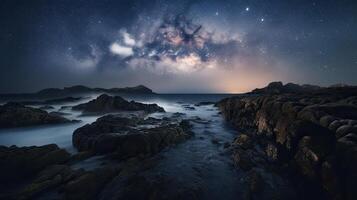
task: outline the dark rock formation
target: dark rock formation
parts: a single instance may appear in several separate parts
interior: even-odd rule
[[[0,107],[0,128],[18,127],[25,126],[37,125],[50,124],[62,123],[71,122],[71,121],[67,119],[57,115],[53,115],[48,113],[45,111],[38,109],[34,108],[26,107],[21,104],[17,103],[8,103]]]
[[[100,154],[111,153],[115,154],[118,158],[125,158],[134,157],[140,155],[147,155],[156,153],[166,146],[180,142],[191,136],[189,129],[190,127],[188,121],[176,122],[166,119],[161,120],[153,118],[144,119],[135,117],[131,118],[124,118],[120,116],[108,115],[98,119],[94,123],[86,125],[74,131],[73,136],[73,145],[80,151],[93,151]]]
[[[95,99],[86,103],[77,105],[77,106],[72,107],[73,110],[82,110],[83,112],[92,113],[105,113],[123,111],[144,111],[148,113],[159,112],[165,112],[164,109],[156,104],[146,104],[140,103],[133,101],[127,101],[119,96],[111,96],[104,94],[101,95]]]
[[[50,165],[57,164],[61,164],[65,162],[70,158],[70,154],[64,150],[57,147],[59,146],[53,144],[43,146],[21,147],[12,146],[10,147],[0,146],[0,178],[1,182],[13,182],[30,177],[42,170],[46,167]]]
[[[81,169],[77,170],[73,170],[69,165],[69,161],[73,161],[69,153],[53,144],[43,146],[21,147],[12,146],[10,147],[0,146],[0,199],[49,199],[81,199],[85,200],[90,199],[97,199],[97,195],[108,182],[117,175],[119,171],[119,167],[115,165],[111,166],[107,165],[90,171],[85,171]]]
[[[291,179],[295,181],[298,187],[311,195],[300,197],[303,198],[357,199],[357,193],[353,186],[357,176],[356,170],[357,164],[357,105],[355,100],[357,96],[357,87],[329,88],[316,89],[312,92],[281,93],[281,90],[273,91],[272,88],[283,88],[282,83],[274,83],[261,90],[265,95],[259,95],[229,98],[222,100],[218,105],[225,118],[240,130],[244,129],[247,135],[240,135],[233,144],[233,159],[237,166],[247,171],[255,167],[262,167],[269,169],[288,171]]]

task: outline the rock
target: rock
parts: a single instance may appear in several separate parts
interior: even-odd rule
[[[264,188],[264,182],[262,177],[259,172],[255,170],[251,170],[248,175],[249,191],[254,194],[256,194],[262,192]]]
[[[74,110],[80,110],[87,113],[105,113],[123,111],[144,111],[148,113],[159,112],[165,112],[164,109],[156,104],[147,104],[139,103],[134,101],[130,101],[130,102],[125,100],[119,96],[111,96],[104,94],[102,94],[95,99],[83,104],[80,104],[71,108]]]
[[[213,105],[216,103],[214,102],[200,102],[194,105],[196,106],[200,106]]]
[[[97,119],[97,121],[89,125],[86,125],[74,131],[73,136],[73,145],[80,151],[93,151],[100,154],[113,153],[120,158],[125,158],[134,157],[140,155],[148,155],[156,153],[166,146],[180,142],[190,137],[191,136],[190,127],[187,121],[176,122],[151,118],[146,119],[134,117],[132,118],[126,118],[116,115],[108,115]]]
[[[183,105],[184,109],[187,110],[196,110],[195,107],[188,105]]]
[[[50,124],[54,124],[71,122],[71,121],[67,119],[57,115],[52,115],[42,110],[34,108],[26,107],[21,104],[17,103],[8,103],[0,107],[0,128],[6,128],[17,127],[37,125]]]
[[[256,95],[244,95],[225,99],[216,104],[226,119],[240,131],[245,131],[251,139],[253,145],[245,146],[236,139],[232,148],[233,160],[235,165],[246,170],[257,167],[282,172],[286,170],[292,172],[288,176],[300,186],[297,190],[312,192],[317,198],[346,199],[356,199],[357,193],[353,188],[353,180],[357,179],[357,174],[353,169],[357,168],[357,135],[357,108],[354,102],[357,92],[357,87],[331,88],[325,88],[298,86],[294,84],[284,85],[278,82],[271,84],[265,88],[252,91]]]
[[[252,142],[250,137],[248,135],[244,134],[240,134],[234,141],[233,144],[236,145],[237,145],[244,149],[248,149],[252,146]]]
[[[10,147],[0,146],[0,180],[4,181],[15,182],[24,178],[33,176],[37,173],[45,168],[50,165],[59,164],[64,163],[70,159],[70,154],[64,150],[59,148],[54,144],[50,144],[50,145],[26,147],[20,147],[12,146]]]
[[[254,165],[252,161],[252,159],[249,154],[249,153],[243,150],[238,148],[233,151],[233,155],[232,155],[235,166],[245,171],[247,171],[251,169]]]
[[[343,123],[342,122],[338,120],[334,120],[328,127],[331,131],[336,131],[339,127],[343,125]]]
[[[105,167],[103,168],[99,168],[92,172],[88,172],[75,179],[68,182],[64,187],[64,191],[66,199],[71,200],[82,200],[80,199],[86,200],[97,199],[97,195],[106,184],[117,175],[119,171],[118,168],[114,167]]]
[[[320,119],[320,122],[321,126],[328,128],[331,123],[335,120],[336,120],[336,118],[330,115],[327,115],[323,117]]]
[[[69,166],[63,165],[52,165],[47,168],[39,173],[35,179],[22,190],[19,194],[19,198],[17,199],[33,199],[33,198],[50,189],[58,186],[70,180],[76,176],[76,172],[72,171]]]
[[[339,138],[343,137],[344,136],[349,133],[357,133],[357,127],[356,127],[349,125],[343,125],[339,127],[336,131],[336,137]]]

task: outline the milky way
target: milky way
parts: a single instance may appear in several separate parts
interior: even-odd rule
[[[0,70],[0,92],[34,91],[46,87],[60,87],[78,84],[100,87],[126,86],[144,84],[159,92],[244,92],[274,80],[325,85],[340,83],[357,84],[357,15],[357,3],[351,0],[343,1],[321,0],[315,1],[253,0],[249,1],[237,0],[157,0],[153,1],[133,0],[43,1],[10,1],[4,0],[0,6],[0,54],[2,63]]]

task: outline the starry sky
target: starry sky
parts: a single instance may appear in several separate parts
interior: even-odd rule
[[[315,84],[326,86],[339,83],[357,84],[357,1],[350,0],[217,0],[57,0],[0,0],[0,93],[30,92],[49,87],[62,87],[81,84],[93,87],[115,87],[145,85],[157,92],[166,93],[208,93],[245,92],[273,81]]]

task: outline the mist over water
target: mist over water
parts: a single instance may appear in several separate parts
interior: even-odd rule
[[[56,111],[66,113],[65,118],[79,120],[81,122],[56,125],[47,125],[18,128],[4,129],[0,130],[0,145],[11,146],[11,145],[22,146],[44,145],[54,143],[60,147],[72,152],[76,152],[72,145],[72,135],[74,130],[86,124],[94,122],[99,116],[82,116],[80,111],[74,111],[69,107],[86,102],[97,97],[100,94],[92,94],[79,101],[71,103],[66,103],[50,105],[54,108],[45,110],[49,112]],[[133,100],[145,103],[156,103],[164,108],[169,113],[173,113],[178,112],[185,113],[189,116],[195,116],[208,117],[210,114],[206,110],[199,108],[195,110],[189,111],[182,106],[184,104],[195,104],[204,101],[217,101],[222,98],[229,96],[225,94],[220,95],[208,94],[199,95],[193,94],[194,95],[180,94],[181,95],[173,94],[162,95],[144,95],[124,96],[128,100]],[[40,106],[32,106],[35,107],[42,107]],[[155,114],[151,115],[155,117]]]

